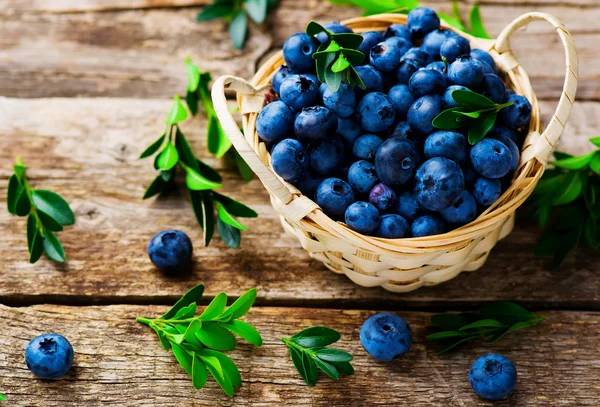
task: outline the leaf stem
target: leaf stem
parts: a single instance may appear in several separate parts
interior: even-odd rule
[[[32,189],[28,181],[26,173],[26,168],[22,159],[19,155],[16,159],[16,165],[23,167],[23,175],[21,180],[29,201],[30,201],[30,213],[34,218],[36,222],[36,227],[42,237],[45,237],[45,230],[42,222],[37,212],[37,208],[33,201],[32,194]]]
[[[136,317],[136,321],[148,326],[150,326],[150,324],[152,321],[152,319],[141,317]]]

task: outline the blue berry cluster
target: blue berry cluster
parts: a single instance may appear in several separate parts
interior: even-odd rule
[[[295,34],[286,41],[282,51],[285,63],[273,77],[272,90],[279,98],[265,106],[258,116],[256,125],[257,133],[270,149],[272,166],[276,173],[311,198],[334,220],[345,221],[348,227],[359,233],[385,238],[419,237],[443,233],[471,222],[484,210],[495,202],[507,187],[518,165],[520,148],[531,117],[531,106],[527,99],[506,89],[493,58],[485,51],[471,48],[467,40],[451,31],[440,28],[440,21],[434,10],[418,7],[408,14],[407,26],[394,24],[384,32],[365,32],[359,50],[366,55],[364,65],[354,67],[365,85],[365,90],[342,84],[337,92],[333,92],[315,76],[315,63],[312,56],[324,38],[311,37],[303,33]],[[477,92],[497,103],[514,102],[499,113],[497,121],[487,137],[473,146],[469,145],[465,130],[441,131],[432,125],[432,120],[445,109],[456,106],[451,93],[457,89]],[[334,23],[324,26],[332,32],[353,32],[349,27]]]

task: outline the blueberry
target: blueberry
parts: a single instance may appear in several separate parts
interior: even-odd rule
[[[355,88],[355,92],[359,98],[371,92],[383,92],[383,80],[381,75],[375,68],[370,65],[355,66],[355,70],[362,80],[366,88],[364,90],[359,88]]]
[[[472,147],[470,155],[473,166],[478,173],[488,178],[498,179],[504,176],[510,171],[512,163],[512,155],[509,149],[501,142],[495,139],[485,138]]]
[[[451,95],[454,90],[464,90],[468,91],[469,90],[467,87],[458,85],[452,85],[447,88],[443,95],[444,100],[449,109],[450,108],[456,107],[458,106],[456,102],[454,100]]]
[[[380,71],[385,72],[391,71],[397,67],[400,61],[401,54],[400,49],[391,45],[386,42],[382,42],[373,47],[370,51],[370,64]]]
[[[512,160],[511,161],[511,166],[510,171],[514,172],[518,168],[520,160],[520,153],[519,149],[515,143],[509,138],[505,136],[502,135],[494,137],[503,143],[510,151]]]
[[[193,249],[191,240],[184,232],[177,230],[165,230],[154,235],[149,243],[147,251],[150,258],[153,264],[162,271],[171,272],[182,270],[186,268],[191,262]]]
[[[401,138],[405,138],[411,140],[414,136],[410,127],[407,121],[401,121],[396,124],[396,125],[392,130],[390,134],[390,138],[396,137]]]
[[[370,235],[375,231],[379,222],[379,212],[372,204],[365,202],[359,202],[352,203],[345,211],[345,222],[349,228],[361,234]]]
[[[256,123],[256,129],[258,134],[262,140],[268,143],[274,143],[286,136],[292,131],[294,125],[295,115],[294,111],[281,100],[277,100],[265,106],[258,115]]]
[[[470,45],[468,40],[461,36],[455,35],[445,40],[441,46],[439,51],[441,57],[446,59],[448,63],[452,63],[460,56],[465,55],[469,55],[471,50]]]
[[[410,107],[415,102],[415,97],[411,93],[408,86],[403,84],[398,84],[390,89],[388,95],[394,104],[397,116],[405,117]]]
[[[447,81],[447,68],[446,64],[442,61],[436,61],[427,65],[425,68],[432,70],[434,70],[442,74],[446,81]]]
[[[362,130],[357,122],[354,117],[350,117],[344,118],[338,117],[337,133],[341,135],[346,141],[349,146],[352,146],[357,138],[362,134]]]
[[[415,148],[414,143],[406,139],[396,138],[390,138],[381,145],[376,153],[375,164],[378,177],[383,183],[393,186],[397,186],[405,184],[412,179],[418,164],[418,154]]]
[[[411,33],[411,37],[413,40],[418,40],[424,38],[429,33],[440,28],[440,19],[434,10],[423,7],[417,7],[409,12],[407,19],[407,24],[408,28]]]
[[[471,57],[487,64],[491,67],[493,73],[498,74],[498,69],[494,59],[493,58],[489,53],[483,50],[479,49],[472,49],[470,53]]]
[[[449,30],[436,30],[426,35],[421,46],[421,49],[431,55],[437,60],[441,59],[440,58],[440,54],[441,48],[444,42],[450,38],[459,36],[453,32]]]
[[[319,184],[325,179],[323,177],[313,173],[312,171],[307,171],[295,182],[294,186],[301,191],[303,195],[309,197],[310,199],[314,199],[315,193]]]
[[[498,200],[502,193],[502,189],[501,182],[497,179],[491,179],[483,177],[480,177],[475,180],[473,188],[473,195],[478,204],[484,207],[488,207]]]
[[[505,87],[504,83],[497,75],[493,74],[485,74],[480,85],[480,93],[491,100],[496,103],[502,103],[504,99],[505,95]]]
[[[413,60],[407,59],[408,60],[401,61],[396,71],[396,78],[399,84],[403,84],[407,85],[409,82],[411,77],[414,73],[418,71],[421,65]]]
[[[409,87],[410,91],[414,96],[416,98],[431,94],[442,94],[446,88],[446,79],[444,75],[436,70],[423,68],[412,75],[409,82]]]
[[[25,358],[26,364],[30,371],[42,379],[54,379],[59,378],[65,375],[71,367],[74,359],[74,352],[72,346],[66,338],[58,334],[45,334],[36,337],[30,341],[25,351]]]
[[[347,117],[353,114],[356,108],[357,103],[354,88],[342,83],[336,92],[331,92],[328,87],[323,93],[323,104],[339,117]]]
[[[507,107],[499,111],[499,117],[505,125],[513,129],[517,129],[529,125],[531,117],[532,109],[530,102],[524,96],[515,94],[510,94],[506,100],[506,103],[513,102],[513,105]]]
[[[416,47],[411,48],[402,56],[401,61],[410,60],[412,61],[420,67],[423,67],[434,61],[433,58],[428,52]]]
[[[384,212],[393,207],[396,201],[396,195],[394,191],[388,186],[382,183],[379,183],[373,187],[369,193],[369,202],[375,206],[379,211]]]
[[[336,220],[342,218],[344,215],[346,210],[355,200],[354,192],[348,183],[338,178],[326,178],[318,187],[315,195],[316,199],[316,202],[321,208],[325,214]]]
[[[380,33],[376,31],[369,31],[361,34],[363,40],[358,49],[361,52],[366,56],[370,55],[370,50],[380,42],[384,41],[384,36]],[[367,62],[369,61],[365,61],[365,63]]]
[[[473,364],[469,372],[469,381],[475,393],[482,398],[493,401],[503,399],[513,392],[517,381],[517,371],[515,366],[510,360],[503,356],[498,354],[487,354],[477,359]]]
[[[309,167],[309,160],[308,155],[303,145],[297,140],[288,138],[281,141],[271,150],[271,163],[274,170],[278,175],[287,181],[293,181],[300,178]]]
[[[322,99],[323,97],[325,92],[328,88],[326,83],[321,83],[319,86],[319,92],[321,96]]]
[[[338,120],[335,114],[327,108],[322,106],[314,106],[312,107],[304,108],[296,118],[294,125],[294,132],[297,138],[303,143],[308,143],[322,140],[334,134],[337,128]]]
[[[484,67],[479,61],[472,58],[471,56],[459,56],[449,67],[448,72],[448,77],[453,84],[465,86],[471,88],[475,88],[480,85],[484,75]]]
[[[364,96],[358,105],[357,110],[357,118],[362,128],[371,132],[381,132],[387,130],[394,122],[396,114],[395,107],[391,99],[386,94],[379,92],[373,92]]]
[[[367,160],[372,161],[375,157],[377,151],[379,147],[383,142],[381,138],[375,135],[368,134],[359,137],[355,142],[353,148],[353,155],[358,159],[363,160]]]
[[[433,214],[427,214],[419,217],[415,219],[411,225],[411,237],[422,237],[436,235],[445,233],[446,227],[445,223],[442,218],[437,215]]]
[[[472,187],[476,179],[480,177],[480,174],[474,169],[472,165],[469,160],[463,167],[463,173],[465,181],[465,188],[470,187]]]
[[[492,74],[496,75],[497,73],[493,71],[489,64],[488,64],[484,61],[479,60],[479,62],[483,65],[484,69],[484,74]],[[476,59],[475,57],[474,59]]]
[[[333,22],[331,23],[325,24],[323,27],[333,33],[351,33],[354,31],[348,27],[339,23],[340,22]],[[322,43],[327,41],[327,36],[324,32],[320,32],[316,37],[318,41]]]
[[[410,31],[407,26],[400,24],[391,24],[386,30],[383,35],[386,39],[387,38],[399,37],[411,41],[411,35]]]
[[[348,170],[348,182],[355,191],[360,194],[367,194],[375,185],[379,181],[376,174],[375,166],[369,162],[364,160],[360,160],[353,163]]]
[[[309,155],[311,168],[317,173],[323,175],[330,175],[342,166],[344,162],[346,154],[346,147],[343,139],[340,135],[335,135],[309,147],[308,153]]]
[[[375,231],[375,235],[382,238],[392,239],[403,238],[407,236],[409,232],[409,225],[407,221],[401,216],[396,214],[386,214],[382,215]]]
[[[467,191],[463,191],[459,199],[451,206],[439,212],[439,213],[444,220],[449,223],[459,225],[464,225],[474,220],[477,216],[477,203],[471,194]]]
[[[367,319],[361,328],[360,333],[360,341],[362,346],[369,355],[378,361],[383,362],[388,362],[407,353],[411,347],[412,341],[412,334],[409,326],[403,318],[394,314],[388,313],[379,313]]]
[[[282,82],[280,89],[280,96],[282,101],[291,108],[297,111],[301,111],[303,108],[317,105],[320,97],[319,86],[314,79],[306,75],[290,75]]]
[[[468,155],[468,151],[467,140],[465,136],[459,133],[451,131],[439,131],[430,135],[425,141],[424,150],[425,158],[444,157],[454,161],[455,162],[460,165],[466,162]]]
[[[420,204],[428,210],[435,211],[439,211],[449,207],[458,201],[464,189],[464,176],[462,170],[454,161],[441,157],[436,157],[428,160],[417,170],[415,178],[415,192]]]
[[[317,51],[319,43],[315,38],[311,37],[304,33],[298,33],[289,37],[285,42],[283,46],[283,57],[286,64],[292,72],[297,74],[311,72],[315,70],[315,61],[312,57],[313,53]]]
[[[414,192],[410,191],[405,191],[397,197],[395,209],[397,213],[401,215],[405,220],[412,221],[425,213],[425,209],[421,206]]]
[[[385,38],[384,42],[389,45],[399,50],[401,56],[405,55],[412,47],[413,49],[413,45],[409,39],[406,39],[402,37],[390,37],[386,39]]]
[[[407,113],[407,120],[412,130],[418,135],[425,136],[437,130],[432,124],[434,118],[445,109],[445,103],[442,97],[438,95],[426,95],[416,100]]]
[[[517,133],[512,129],[508,127],[499,124],[495,124],[493,128],[488,132],[487,137],[492,138],[499,138],[501,135],[510,139],[517,145],[519,137]]]
[[[275,94],[279,94],[281,83],[289,76],[290,72],[289,68],[283,64],[274,75],[272,79],[272,89]]]

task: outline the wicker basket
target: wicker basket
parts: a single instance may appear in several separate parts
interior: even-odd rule
[[[292,185],[279,178],[272,170],[265,145],[259,139],[255,129],[257,115],[263,107],[272,76],[283,63],[281,52],[269,59],[258,71],[250,83],[233,76],[221,76],[213,85],[212,96],[221,124],[237,150],[260,179],[270,194],[272,205],[280,215],[282,224],[287,231],[296,236],[312,257],[321,261],[335,273],[344,274],[357,284],[370,287],[379,286],[394,292],[407,292],[425,286],[432,286],[453,278],[463,271],[475,271],[483,265],[496,242],[509,234],[514,225],[516,209],[528,198],[542,174],[548,159],[566,124],[575,96],[578,78],[578,59],[572,37],[562,23],[550,15],[534,12],[519,17],[503,30],[497,40],[479,39],[454,29],[442,22],[443,27],[457,32],[468,39],[473,47],[488,50],[495,59],[509,86],[529,99],[533,108],[531,125],[523,147],[520,164],[511,186],[494,205],[469,224],[445,234],[420,238],[384,239],[361,235],[325,215],[315,202],[303,195]],[[514,32],[536,20],[548,21],[556,30],[566,51],[566,77],[561,98],[548,127],[541,131],[539,106],[526,73],[512,53],[509,40]],[[356,32],[380,31],[395,23],[406,24],[406,15],[383,14],[342,21]],[[226,88],[236,91],[242,117],[245,137],[241,132],[228,108],[225,93]]]

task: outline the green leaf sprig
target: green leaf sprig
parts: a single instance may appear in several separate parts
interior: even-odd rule
[[[201,22],[222,18],[229,23],[230,38],[236,49],[243,49],[246,41],[248,30],[248,17],[257,24],[262,24],[265,20],[267,15],[277,4],[279,0],[214,0],[214,3],[203,8],[201,12],[196,17],[196,21]]]
[[[458,106],[444,110],[433,119],[432,123],[434,127],[445,130],[451,130],[463,128],[468,128],[468,141],[472,146],[482,140],[494,126],[499,111],[513,104],[513,102],[501,104],[497,104],[488,98],[480,94],[466,90],[454,90],[451,95]]]
[[[222,352],[233,350],[237,342],[234,333],[255,346],[262,346],[262,339],[255,327],[238,319],[247,313],[256,299],[256,289],[251,289],[245,293],[226,309],[227,297],[223,292],[218,294],[199,316],[196,316],[197,304],[203,295],[204,287],[201,283],[188,291],[169,311],[159,318],[153,319],[138,317],[137,321],[150,327],[156,332],[161,343],[167,351],[171,350],[180,365],[191,376],[194,387],[200,390],[205,384],[209,373],[229,397],[233,396],[234,388],[241,387],[241,377],[239,371],[231,359]]]
[[[477,313],[447,314],[436,314],[431,317],[431,322],[439,331],[427,336],[427,340],[441,343],[435,353],[442,354],[466,342],[478,339],[484,339],[489,343],[495,343],[507,335],[518,330],[537,325],[543,321],[544,317],[533,314],[519,305],[512,302],[495,302],[484,307]]]
[[[173,105],[166,119],[166,131],[141,154],[140,158],[147,158],[157,153],[154,162],[154,168],[160,172],[150,185],[142,198],[147,199],[156,195],[168,193],[175,185],[175,174],[178,167],[182,169],[185,174],[185,181],[193,209],[198,222],[203,230],[204,245],[208,246],[214,234],[215,226],[215,209],[217,214],[216,222],[219,233],[223,241],[231,248],[238,248],[241,240],[241,232],[248,229],[234,217],[249,218],[257,217],[257,213],[247,206],[229,197],[218,193],[214,190],[221,187],[222,178],[218,172],[200,160],[196,158],[179,126],[189,116],[178,94],[174,99]]]
[[[417,0],[329,0],[330,3],[343,6],[352,6],[360,8],[363,10],[363,15],[366,16],[384,13],[401,12],[407,12],[421,5]]]
[[[573,156],[559,152],[553,152],[556,160],[550,163],[555,168],[547,169],[537,185],[530,199],[533,205],[534,214],[538,219],[540,226],[546,229],[535,248],[534,252],[537,257],[553,256],[552,266],[557,267],[562,263],[568,254],[582,244],[594,249],[600,248],[600,149],[596,149],[590,153],[579,156]],[[591,143],[600,148],[600,137],[590,139]]]
[[[6,396],[4,396],[4,395],[0,393],[0,401],[4,401],[7,400]]]
[[[312,55],[316,62],[316,70],[319,81],[326,84],[331,92],[337,92],[342,83],[352,86],[357,86],[362,89],[366,88],[360,76],[353,66],[362,63],[365,57],[358,49],[363,40],[362,35],[351,33],[333,33],[312,20],[306,27],[306,34],[312,37],[323,32],[327,35],[327,41],[320,44],[317,51]]]
[[[489,39],[491,38],[484,25],[480,10],[479,4],[475,3],[472,7],[469,14],[469,22],[468,26],[463,21],[457,1],[452,1],[452,16],[438,11],[438,15],[450,25],[462,31],[472,35],[475,37]]]
[[[289,338],[282,337],[281,339],[289,349],[291,359],[294,365],[302,377],[309,386],[315,386],[317,381],[318,375],[317,368],[333,379],[338,380],[341,375],[352,375],[354,370],[350,362],[353,360],[353,356],[347,352],[337,349],[327,347],[340,339],[341,335],[333,329],[321,326],[312,326],[301,331]]]
[[[7,205],[9,213],[23,217],[27,216],[27,238],[31,264],[38,261],[45,252],[50,259],[61,263],[65,261],[66,257],[63,247],[55,233],[62,231],[64,226],[72,225],[75,221],[74,214],[69,205],[60,195],[48,190],[35,190],[30,187],[26,174],[26,168],[21,157],[17,157],[13,175],[10,177],[7,190]]]

